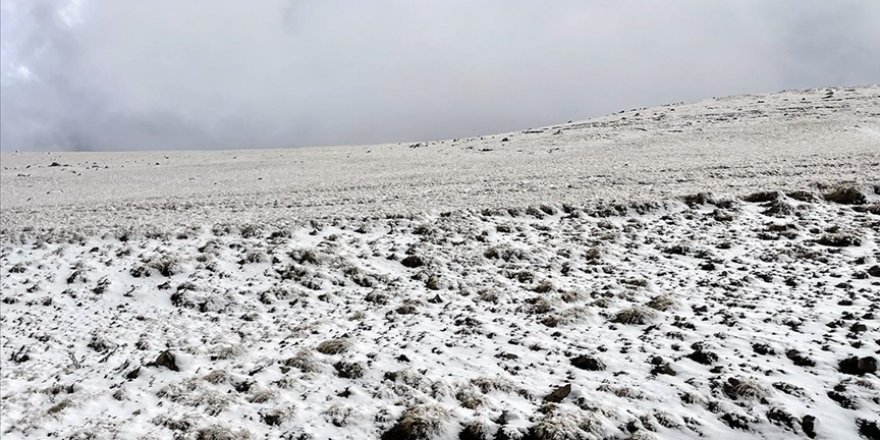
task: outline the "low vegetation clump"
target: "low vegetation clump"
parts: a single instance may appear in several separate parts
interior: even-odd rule
[[[657,315],[656,311],[650,308],[642,307],[636,306],[638,307],[633,307],[622,310],[615,315],[613,322],[622,324],[633,325],[644,325],[650,323]]]
[[[867,203],[867,198],[862,189],[855,185],[841,185],[824,195],[825,200],[836,203],[851,205],[862,205]]]
[[[398,421],[387,431],[382,434],[381,440],[429,440],[438,439],[450,426],[452,415],[444,406],[437,404],[419,404],[406,409]]]
[[[330,355],[334,355],[344,353],[352,348],[353,344],[349,339],[343,338],[339,338],[337,339],[327,340],[321,343],[316,347],[316,351],[323,354]]]

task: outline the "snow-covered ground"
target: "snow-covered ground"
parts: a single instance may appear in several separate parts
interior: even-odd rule
[[[17,153],[0,155],[0,196],[3,228],[37,227],[166,227],[217,223],[275,223],[329,216],[388,215],[557,203],[581,204],[598,199],[653,201],[705,191],[740,194],[764,188],[799,190],[813,184],[848,180],[869,181],[880,175],[880,86],[822,89],[711,99],[695,103],[628,110],[601,118],[491,136],[431,142],[414,141],[400,144],[238,151],[107,153]]]
[[[3,155],[0,333],[2,337],[2,438],[361,439],[444,439],[765,438],[874,439],[880,437],[880,380],[876,367],[880,344],[880,87],[730,98],[668,108],[636,142],[632,114],[658,115],[654,108],[528,133],[418,146],[349,147],[268,152],[162,153],[176,159],[152,160],[153,153]],[[784,121],[779,102],[809,107],[809,115]],[[271,154],[314,159],[292,174],[293,161],[270,161]],[[242,158],[250,158],[240,174],[227,175]],[[671,118],[686,134],[659,127]],[[464,145],[491,145],[486,152],[468,150]],[[383,153],[375,164],[357,155]],[[226,182],[212,194],[210,179]]]

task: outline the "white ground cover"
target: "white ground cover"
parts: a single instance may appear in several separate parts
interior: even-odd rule
[[[41,228],[95,228],[94,232],[126,225],[141,229],[233,223],[276,224],[294,219],[307,220],[318,217],[438,213],[443,211],[567,203],[578,205],[597,200],[656,201],[704,191],[744,194],[764,188],[799,190],[816,183],[875,181],[880,173],[880,85],[864,87],[819,89],[709,99],[694,103],[630,109],[604,117],[503,134],[431,142],[415,140],[399,144],[240,151],[99,152],[3,153],[0,157],[0,225],[2,229]]]
[[[880,185],[862,184],[834,194],[834,187],[802,187],[803,192],[765,193],[739,199],[706,194],[641,203],[536,204],[522,209],[471,209],[401,216],[345,216],[316,218],[283,225],[255,222],[148,228],[120,227],[95,235],[71,228],[6,231],[0,258],[2,270],[2,438],[183,438],[386,439],[803,438],[842,439],[876,436],[880,398],[876,361],[880,347],[880,208]]]

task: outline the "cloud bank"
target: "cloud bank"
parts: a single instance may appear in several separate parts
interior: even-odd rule
[[[215,149],[370,143],[461,137],[531,127],[604,114],[621,109],[732,94],[773,91],[778,89],[880,83],[880,3],[874,0],[814,1],[593,1],[433,0],[419,1],[263,0],[255,3],[232,0],[5,0],[0,6],[0,146],[4,151],[47,150]]]

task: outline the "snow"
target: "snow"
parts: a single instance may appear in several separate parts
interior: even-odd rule
[[[4,438],[182,438],[389,439],[421,428],[423,438],[454,439],[482,430],[488,438],[782,438],[869,439],[880,412],[880,378],[875,370],[847,371],[841,360],[877,358],[880,351],[880,193],[878,148],[859,127],[878,127],[878,87],[805,91],[721,99],[661,109],[646,109],[509,136],[510,142],[469,140],[456,143],[371,147],[375,159],[364,158],[363,148],[207,153],[78,153],[3,156],[0,267],[2,434]],[[605,368],[580,369],[571,362],[576,356],[592,356]],[[545,395],[568,383],[572,391],[558,402],[545,402]],[[160,174],[145,164],[158,154],[171,157]],[[833,197],[836,188],[848,188],[852,201]],[[177,371],[156,359],[170,352]],[[223,180],[223,192],[211,193],[211,179]],[[476,153],[467,146],[492,145],[492,152]],[[297,160],[316,161],[289,175]],[[653,115],[651,122],[635,123],[633,114]],[[112,168],[86,169],[92,160]]]

